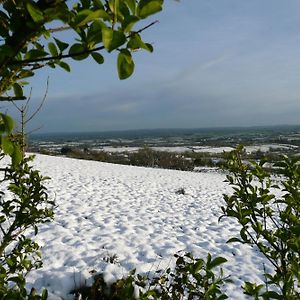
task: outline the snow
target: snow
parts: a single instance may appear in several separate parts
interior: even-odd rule
[[[55,218],[53,222],[41,225],[37,240],[42,247],[44,265],[42,269],[31,272],[28,276],[28,288],[34,287],[38,289],[47,288],[49,292],[49,299],[75,299],[69,292],[73,289],[91,281],[93,271],[103,272],[106,280],[111,282],[125,275],[130,270],[136,267],[138,273],[153,272],[174,263],[173,255],[178,251],[191,251],[196,256],[206,257],[207,252],[229,259],[223,267],[226,274],[230,274],[234,284],[227,284],[226,289],[230,299],[247,299],[240,287],[244,281],[253,281],[260,282],[264,260],[260,253],[247,245],[235,244],[225,244],[228,239],[238,234],[239,229],[236,223],[229,219],[218,221],[223,203],[222,193],[230,193],[230,187],[224,182],[225,174],[215,172],[199,173],[118,165],[50,156],[37,155],[34,163],[42,173],[52,178],[48,183],[49,196],[56,200]],[[118,256],[115,263],[106,262],[114,255]],[[184,196],[175,192],[181,188],[185,190]]]
[[[98,151],[103,151],[113,153],[132,152],[130,153],[137,152],[141,148],[137,147],[118,147],[104,146],[100,148],[102,149],[96,148],[91,148],[91,150]]]
[[[153,150],[158,151],[163,151],[179,153],[190,152],[201,152],[206,153],[217,154],[234,150],[234,148],[230,147],[220,147],[200,146],[153,146],[149,147]],[[102,150],[108,152],[136,152],[140,149],[143,149],[140,147],[130,147],[132,146],[124,147],[117,147],[103,146],[100,150]],[[92,148],[92,150],[98,150],[100,149],[98,148]]]
[[[258,150],[264,152],[279,150],[293,150],[298,148],[298,146],[286,144],[265,144],[261,145],[256,145],[246,146],[245,148],[247,153],[250,153],[258,151]]]
[[[199,146],[197,147],[193,147],[195,152],[201,152],[208,153],[217,154],[225,152],[229,152],[235,149],[231,147],[217,147],[203,146]]]

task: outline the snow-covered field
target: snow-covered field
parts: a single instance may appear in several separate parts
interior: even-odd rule
[[[232,220],[224,219],[218,223],[223,203],[222,194],[231,190],[224,181],[225,175],[216,172],[198,173],[118,165],[56,157],[37,155],[35,165],[46,175],[52,177],[48,184],[50,197],[56,198],[55,221],[41,226],[37,239],[42,247],[44,265],[42,269],[32,272],[28,277],[29,287],[47,288],[50,295],[49,299],[74,299],[69,293],[72,289],[88,282],[92,271],[104,272],[106,280],[111,281],[124,275],[133,268],[137,268],[137,272],[146,272],[163,268],[173,263],[172,255],[178,251],[191,251],[196,256],[206,256],[208,251],[215,255],[222,255],[229,260],[224,266],[226,274],[230,274],[234,284],[228,284],[226,288],[230,299],[246,299],[240,288],[243,281],[259,281],[264,261],[260,254],[249,246],[237,244],[226,244],[226,240],[238,233],[238,227]],[[107,258],[117,254],[117,263],[106,263]],[[175,192],[182,187],[186,194],[180,195]]]

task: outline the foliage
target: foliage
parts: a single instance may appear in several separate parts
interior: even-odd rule
[[[5,155],[9,155],[10,156],[12,160],[12,164],[15,166],[20,162],[22,155],[20,148],[16,142],[15,144],[14,137],[12,134],[13,126],[14,123],[11,117],[5,114],[1,113],[0,114],[0,159],[4,157]]]
[[[221,291],[222,285],[230,279],[223,277],[223,271],[218,267],[227,260],[221,257],[212,258],[209,253],[206,261],[200,258],[194,258],[190,252],[183,255],[175,254],[176,264],[174,269],[169,268],[163,271],[157,271],[155,276],[152,278],[138,274],[133,270],[125,277],[117,281],[110,286],[106,284],[101,274],[96,275],[94,284],[89,290],[85,287],[77,292],[85,292],[81,295],[86,299],[99,300],[124,300],[122,299],[131,300],[139,299],[143,300],[160,299],[167,300],[196,299],[202,299],[207,300],[212,299],[216,300],[227,299],[227,296]],[[219,273],[216,274],[215,268],[219,269]]]
[[[52,155],[62,154],[74,158],[100,161],[121,164],[163,168],[183,170],[187,171],[196,170],[204,171],[197,167],[203,166],[223,169],[227,169],[226,161],[230,158],[230,152],[217,153],[197,152],[192,152],[188,151],[181,153],[182,152],[159,151],[147,146],[142,147],[136,152],[125,151],[120,152],[108,151],[99,151],[89,150],[85,145],[75,147],[63,146],[60,151],[35,146],[31,147],[30,151]],[[281,160],[281,153],[269,151],[265,152],[259,150],[255,152],[243,154],[244,159],[251,160],[256,160],[263,159],[268,162],[264,166],[265,169],[269,169],[270,172],[277,172],[276,166],[274,169],[275,163]],[[287,155],[291,157],[295,154],[291,151]]]
[[[135,25],[149,16],[162,10],[163,0],[86,0],[74,1],[73,8],[64,0],[28,0],[24,1],[16,0],[1,1],[0,12],[0,101],[26,100],[23,89],[29,78],[35,75],[36,70],[48,66],[52,68],[58,66],[69,72],[71,67],[65,61],[68,57],[77,60],[82,60],[90,56],[99,64],[103,63],[104,59],[100,51],[118,51],[117,68],[120,79],[126,79],[133,73],[135,65],[132,56],[132,52],[142,49],[153,52],[152,46],[142,41],[140,33],[157,22],[153,22],[138,30],[133,30]],[[9,116],[0,113],[0,155],[2,159],[6,155],[11,157],[13,163],[4,170],[3,184],[8,193],[1,192],[1,202],[0,225],[1,232],[0,249],[0,295],[1,299],[26,299],[25,276],[30,270],[41,266],[39,247],[35,242],[28,237],[27,229],[34,228],[36,234],[38,230],[37,225],[50,220],[53,216],[52,208],[54,203],[48,200],[43,177],[29,166],[29,159],[24,158],[24,135],[16,138],[12,135],[13,121]],[[70,30],[77,38],[73,37],[67,41],[58,38],[60,31]],[[28,299],[47,299],[46,291],[40,296],[33,291],[28,295]],[[54,28],[59,24],[63,26]]]
[[[139,166],[156,167],[169,169],[188,170],[192,170],[193,166],[190,161],[186,160],[184,156],[176,153],[172,153],[164,151],[156,151],[148,147],[141,148],[137,153],[133,153],[129,156],[130,164]]]
[[[264,269],[265,283],[258,285],[255,283],[245,282],[244,288],[244,293],[252,296],[256,299],[300,299],[300,293],[300,199],[300,157],[295,157],[291,159],[285,156],[282,159],[277,165],[281,174],[281,183],[276,185],[277,181],[269,172],[264,169],[265,160],[258,163],[245,163],[242,159],[242,154],[243,148],[239,147],[237,150],[232,152],[228,163],[228,167],[232,174],[227,176],[227,180],[233,188],[233,193],[231,196],[223,195],[227,206],[222,208],[224,215],[236,219],[241,226],[240,234],[239,238],[232,238],[227,242],[237,242],[251,245],[255,245],[268,261],[272,269],[271,273]]]
[[[148,147],[144,147],[136,152],[122,152],[120,153],[116,152],[94,151],[87,151],[66,146],[63,146],[60,151],[60,153],[69,157],[82,159],[93,160],[111,163],[130,165],[141,166],[156,168],[174,169],[186,171],[190,171],[193,170],[193,165],[192,161],[187,159],[184,155],[176,153],[172,153],[165,151],[156,151]]]
[[[66,61],[67,57],[76,60],[82,60],[90,56],[100,65],[105,61],[100,51],[110,52],[118,50],[117,67],[120,80],[128,78],[134,72],[134,62],[131,53],[141,48],[151,52],[154,48],[149,44],[144,42],[141,37],[141,32],[155,23],[155,21],[138,30],[134,28],[138,23],[149,16],[162,10],[163,0],[84,0],[76,1],[73,7],[69,7],[66,0],[41,0],[37,1],[29,0],[24,1],[7,0],[2,2],[0,10],[0,92],[1,100],[13,100],[24,99],[23,88],[28,78],[33,76],[37,70],[46,66],[54,68],[58,66],[70,72],[70,68]],[[60,32],[66,30],[73,32],[76,37],[73,43],[61,38]],[[13,89],[13,94],[3,97],[3,93]],[[60,22],[63,26],[55,28]]]
[[[27,273],[33,269],[39,268],[42,264],[39,249],[39,245],[30,238],[28,234],[29,229],[35,236],[38,232],[37,225],[51,220],[53,216],[53,210],[54,202],[48,199],[47,192],[44,182],[47,178],[41,176],[39,172],[35,170],[29,164],[33,157],[25,158],[16,166],[11,165],[5,169],[1,187],[7,189],[8,193],[0,192],[0,228],[1,232],[0,249],[0,299],[26,299],[27,292],[25,288],[25,277]],[[30,295],[29,299],[46,299],[46,291],[41,298],[32,291]]]
[[[67,155],[71,153],[72,153],[72,149],[70,147],[66,146],[64,146],[63,148],[62,146],[60,153],[63,155]]]

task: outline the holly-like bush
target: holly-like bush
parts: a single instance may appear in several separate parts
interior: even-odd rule
[[[224,283],[229,281],[229,278],[224,276],[220,265],[226,262],[226,258],[220,257],[211,258],[213,257],[208,253],[206,260],[200,258],[196,258],[189,252],[184,254],[175,254],[176,262],[174,268],[169,268],[165,270],[158,270],[154,276],[137,274],[135,269],[129,272],[127,276],[118,280],[110,286],[104,281],[102,274],[96,275],[94,283],[92,287],[82,287],[73,293],[77,294],[79,299],[80,297],[91,300],[134,300],[138,299],[143,300],[153,300],[157,299],[170,300],[196,299],[211,300],[220,300],[229,298],[222,290]]]
[[[30,299],[46,299],[47,295],[45,290],[42,295],[36,294],[34,290],[30,291],[29,297],[25,287],[25,277],[31,270],[42,267],[41,255],[38,244],[31,237],[38,233],[38,224],[50,221],[53,217],[53,210],[54,202],[48,199],[47,191],[44,182],[47,178],[41,176],[30,164],[32,157],[21,159],[18,165],[9,165],[3,170],[4,174],[1,184],[0,203],[0,228],[1,232],[0,239],[0,299],[26,299],[27,295]]]
[[[276,178],[264,168],[265,161],[249,163],[242,160],[243,147],[239,147],[231,153],[227,166],[231,173],[226,179],[233,188],[233,195],[224,195],[226,206],[222,208],[224,216],[236,219],[241,227],[239,237],[232,238],[227,242],[237,242],[256,246],[259,251],[264,255],[272,268],[272,272],[264,271],[265,283],[261,284],[246,281],[243,287],[245,294],[250,295],[257,299],[278,299],[293,300],[300,299],[300,197],[300,157],[289,158],[285,156],[275,165],[280,176]]]

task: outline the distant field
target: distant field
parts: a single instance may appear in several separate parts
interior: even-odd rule
[[[300,126],[282,126],[281,127],[251,128],[195,129],[146,130],[96,133],[49,134],[30,136],[28,144],[28,151],[54,155],[62,155],[74,158],[87,159],[120,164],[166,168],[184,170],[199,170],[199,167],[221,167],[226,159],[226,152],[230,152],[239,144],[245,145],[245,159],[256,160],[266,156],[271,163],[275,163],[282,153],[291,156],[300,155]]]
[[[234,147],[238,144],[251,145],[274,144],[289,145],[300,147],[300,126],[282,126],[280,127],[264,127],[242,128],[225,128],[203,129],[168,129],[146,130],[119,131],[113,132],[83,133],[38,134],[29,136],[29,147],[33,149],[48,149],[57,150],[64,146],[77,147],[85,147],[93,149],[105,149],[105,147],[112,147],[108,149],[125,148],[135,148],[144,146],[170,148],[176,147],[184,149],[188,149],[192,147]]]

